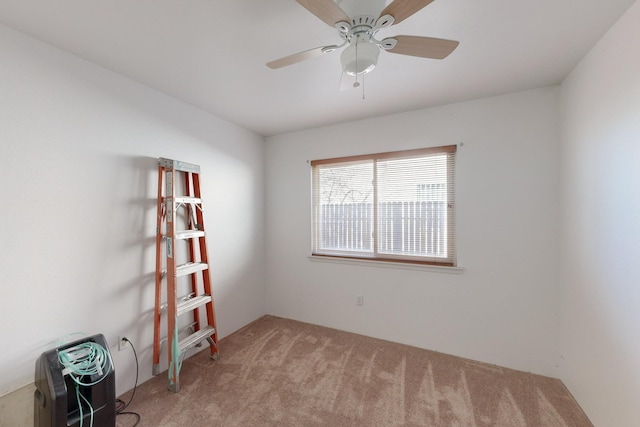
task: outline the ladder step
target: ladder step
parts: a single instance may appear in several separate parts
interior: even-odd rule
[[[205,294],[196,297],[190,298],[178,303],[177,308],[177,316],[184,314],[202,306],[212,301],[211,296]]]
[[[182,327],[178,330],[178,335],[182,334],[185,332],[190,331],[192,334],[194,329],[193,329],[196,324],[196,322],[192,322]],[[162,336],[160,340],[160,344],[163,346],[167,343],[168,339],[168,336]]]
[[[179,341],[178,345],[181,353],[193,347],[202,341],[210,337],[216,332],[212,325],[208,325],[203,328],[195,333],[188,336]]]
[[[203,306],[212,301],[211,295],[205,294],[196,296],[192,293],[178,299],[177,304],[177,308],[176,315],[179,316],[202,306]],[[161,304],[161,310],[163,313],[167,311],[168,305],[167,301]]]
[[[194,294],[193,292],[188,294],[177,299],[177,305],[180,306],[181,302],[182,302],[186,301],[195,297],[195,292]],[[167,310],[168,304],[167,302],[163,302],[161,305],[160,310],[163,312]],[[165,271],[163,271],[164,275]]]
[[[196,323],[197,322],[191,322],[190,324],[186,325],[178,330],[179,335],[183,333],[188,330],[193,330],[193,328]],[[163,337],[161,337],[158,343],[158,350],[167,344],[168,338],[167,336],[163,336]],[[160,366],[158,362],[158,364],[154,363],[152,366],[152,375],[156,376],[157,375],[158,375],[160,371]]]
[[[201,198],[189,197],[175,197],[174,200],[175,204],[199,204],[203,203]]]
[[[185,276],[202,271],[208,269],[208,264],[203,262],[190,262],[183,264],[176,267],[176,277],[180,277]]]
[[[205,236],[205,232],[201,230],[184,230],[182,231],[176,231],[175,234],[175,238],[184,240],[185,239],[189,239],[203,237]]]

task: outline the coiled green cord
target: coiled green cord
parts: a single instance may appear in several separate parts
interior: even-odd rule
[[[110,354],[106,349],[99,344],[92,342],[86,342],[58,352],[58,358],[60,362],[69,373],[72,379],[78,384],[84,386],[92,386],[103,380],[111,371],[113,365]],[[81,378],[86,376],[99,376],[94,382],[83,382]]]
[[[89,387],[99,383],[106,378],[113,368],[113,363],[109,351],[99,344],[92,342],[85,342],[64,350],[58,351],[58,359],[64,368],[64,372],[68,374],[76,384],[76,388],[77,398],[80,416],[80,427],[83,427],[83,413],[82,404],[80,399],[84,400],[90,411],[90,426],[93,427],[93,419],[94,411],[88,400],[79,392],[79,386]],[[86,382],[81,379],[84,377],[97,377],[95,381]]]
[[[180,356],[179,342],[178,337],[178,326],[176,321],[173,338],[171,345],[172,359],[168,371],[168,376],[170,384],[173,384],[172,373],[175,368],[176,379],[178,377],[181,369],[182,363]]]
[[[92,427],[93,425],[94,410],[89,401],[80,393],[79,389],[79,385],[80,384],[76,383],[76,387],[77,401],[79,409],[80,423],[80,427],[82,427],[84,418],[83,415],[82,405],[80,399],[81,398],[85,401],[90,410],[90,426]]]

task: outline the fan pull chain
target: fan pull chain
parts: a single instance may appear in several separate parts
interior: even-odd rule
[[[358,46],[359,38],[356,34],[356,41],[355,52],[356,56],[355,61],[355,77],[354,88],[356,88],[360,85],[358,81]]]
[[[363,73],[362,76],[362,100],[365,100],[365,74],[367,73]]]
[[[355,81],[353,85],[354,88],[358,88],[361,84],[358,81],[359,70],[358,67],[358,46],[360,38],[360,37],[356,35],[356,43],[355,48],[356,52],[355,65]],[[365,74],[363,71],[362,75],[362,98],[364,101],[365,97],[365,91],[364,86]]]
[[[356,40],[356,83],[358,80],[358,41],[360,40],[359,36]],[[363,72],[362,75],[362,99],[364,102],[364,75],[367,74]],[[360,84],[359,82],[357,87],[360,86]]]

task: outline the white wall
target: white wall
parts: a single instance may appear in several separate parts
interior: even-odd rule
[[[141,364],[141,382],[151,377],[151,369],[154,291],[157,166],[157,157],[167,157],[200,164],[213,283],[220,337],[226,335],[264,314],[263,254],[264,250],[264,141],[262,137],[0,25],[0,300],[2,351],[0,355],[0,396],[33,381],[35,360],[59,338],[72,332],[103,333],[110,343],[116,369],[118,394],[133,387],[134,362],[131,351],[116,351],[117,336],[128,336],[136,344]]]
[[[273,314],[543,374],[557,376],[557,353],[558,291],[557,287],[558,149],[558,88],[554,87],[294,133],[267,138],[266,160],[267,270],[267,311]],[[458,151],[457,176],[457,228],[458,260],[464,271],[460,274],[314,262],[307,258],[310,251],[310,176],[307,160],[450,144],[465,143]],[[355,303],[357,294],[364,295],[365,306],[359,308]]]
[[[562,300],[561,378],[572,392],[596,426],[619,427],[640,425],[640,336],[638,330],[640,323],[640,272],[637,265],[640,260],[640,56],[637,51],[640,44],[640,3],[636,2],[620,20],[583,60],[564,82],[561,91],[563,131],[562,148],[562,269],[561,280],[564,290]]]

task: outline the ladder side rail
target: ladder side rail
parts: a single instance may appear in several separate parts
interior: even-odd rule
[[[166,271],[167,293],[167,328],[168,346],[169,389],[175,392],[179,391],[179,361],[180,363],[179,351],[176,351],[178,337],[176,333],[177,319],[177,302],[178,298],[176,285],[177,279],[176,268],[175,237],[176,208],[175,197],[175,169],[172,168],[165,171],[166,203]]]
[[[189,172],[184,172],[185,178],[184,182],[185,188],[185,195],[192,197],[193,193],[192,183],[193,177],[193,173]],[[196,262],[200,261],[196,257],[195,239],[188,239],[188,254],[190,262]],[[194,206],[193,204],[187,204],[185,207],[187,210],[185,217],[185,228],[190,229],[192,221]],[[194,326],[194,331],[197,332],[201,330],[200,317],[200,310],[196,307],[192,311]],[[198,283],[197,279],[198,275],[194,273],[190,275],[191,291],[196,297],[200,295],[198,288]]]
[[[158,167],[158,186],[157,209],[156,244],[156,258],[155,287],[154,327],[153,361],[152,370],[153,375],[157,375],[159,371],[161,339],[160,336],[161,331],[162,303],[162,244],[163,242],[162,229],[164,217],[164,202],[162,193],[163,183],[163,175],[164,169],[160,164]]]
[[[206,270],[202,271],[202,276],[204,292],[212,297],[212,301],[206,305],[206,311],[208,324],[215,329],[210,342],[211,358],[218,358],[218,332],[215,317],[214,298],[211,284],[210,275],[211,267],[209,262],[205,235],[198,238],[201,261],[210,266]],[[194,195],[201,200],[200,178],[199,173],[193,173],[193,187]],[[202,203],[199,208],[195,211],[198,226],[201,230],[205,230],[203,208]]]

